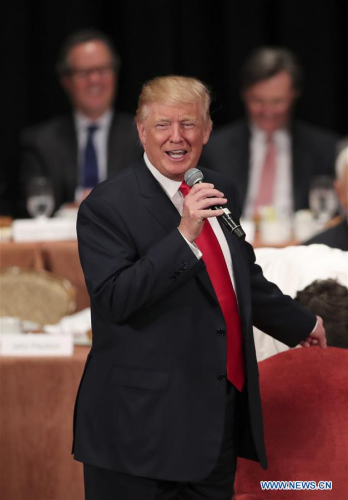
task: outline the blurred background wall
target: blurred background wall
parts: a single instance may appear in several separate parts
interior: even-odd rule
[[[347,32],[348,4],[346,0],[226,0],[64,0],[57,2],[42,0],[10,0],[6,5],[2,25],[3,44],[2,71],[5,92],[2,98],[5,131],[2,142],[1,175],[15,178],[18,152],[18,136],[23,127],[69,111],[68,101],[56,78],[54,67],[59,47],[64,37],[77,29],[93,26],[106,32],[112,37],[123,61],[116,104],[120,110],[134,112],[142,83],[151,77],[174,73],[198,77],[211,86],[215,98],[211,109],[215,127],[239,118],[244,113],[239,94],[239,69],[248,54],[259,45],[280,45],[295,51],[303,67],[305,75],[305,91],[296,108],[296,116],[314,124],[331,129],[343,135],[348,134],[348,37]]]

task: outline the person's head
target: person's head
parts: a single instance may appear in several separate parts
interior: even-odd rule
[[[117,74],[120,64],[120,59],[110,38],[100,31],[93,29],[86,29],[72,34],[64,41],[59,54],[56,68],[62,84],[69,96],[75,109],[93,120],[98,118],[104,113],[111,108],[115,93]]]
[[[292,108],[294,102],[300,94],[302,89],[302,72],[295,57],[290,51],[281,48],[261,47],[251,54],[244,64],[241,71],[241,89],[242,95],[250,121],[257,126],[266,132],[271,133],[287,125],[290,119]]]
[[[336,175],[335,183],[334,184],[340,204],[347,215],[348,213],[348,146],[338,154],[335,165]]]
[[[203,146],[208,141],[212,126],[209,110],[211,99],[209,91],[202,82],[194,78],[179,76],[157,77],[144,84],[139,99],[135,118],[140,140],[151,163],[165,176],[174,180],[183,180],[185,172],[189,169],[197,166]]]
[[[326,333],[328,346],[348,348],[348,288],[340,284],[336,280],[330,279],[316,280],[301,291],[297,292],[295,299],[307,309],[316,315],[321,316],[323,320]]]

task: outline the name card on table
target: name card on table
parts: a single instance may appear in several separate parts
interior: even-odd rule
[[[0,341],[0,352],[1,356],[34,356],[71,356],[73,353],[73,335],[58,335],[36,334],[2,334]]]
[[[76,232],[76,220],[72,219],[51,219],[19,219],[14,221],[12,227],[12,234],[13,240],[17,242],[38,241],[71,240],[76,240],[77,237]]]

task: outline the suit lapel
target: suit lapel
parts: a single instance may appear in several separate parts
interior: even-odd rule
[[[156,220],[160,223],[167,233],[169,233],[180,224],[180,215],[177,210],[160,185],[148,169],[144,161],[140,161],[135,167],[135,172],[138,182],[140,195],[146,208]],[[245,265],[240,248],[241,243],[222,225],[221,225],[229,247],[231,254],[236,285],[236,291],[239,303],[241,318],[243,315],[242,304],[247,302],[245,295],[247,292],[243,284],[242,276],[245,275]],[[219,303],[203,261],[202,270],[195,275],[196,278],[213,300],[218,304]]]
[[[242,329],[243,336],[247,329],[245,328],[246,322],[246,312],[244,309],[244,304],[250,304],[251,297],[248,294],[248,289],[244,286],[245,278],[249,274],[247,269],[245,269],[246,266],[245,261],[242,256],[241,248],[238,248],[245,243],[238,240],[236,236],[229,232],[224,225],[220,223],[225,237],[228,244],[231,255],[234,279],[239,310],[243,328]]]
[[[147,167],[143,160],[135,165],[135,172],[139,187],[139,192],[145,206],[152,215],[162,226],[168,233],[180,224],[180,215],[166,193]]]
[[[250,303],[250,297],[248,297],[248,290],[244,284],[244,276],[249,274],[249,271],[244,267],[246,266],[244,258],[242,256],[242,250],[241,246],[244,245],[244,241],[239,241],[236,236],[229,232],[222,222],[222,221],[218,219],[219,223],[227,242],[231,255],[234,279],[236,288],[235,292],[236,292],[239,308],[241,318],[243,323],[245,323],[246,313],[242,305]],[[215,183],[213,172],[207,169],[203,169],[205,179],[209,182]],[[237,217],[238,211],[236,207],[237,200],[231,200],[228,206],[235,217]],[[206,278],[212,287],[208,274],[206,273]],[[218,302],[214,290],[213,292],[217,302]]]
[[[230,251],[232,262],[233,272],[239,309],[241,319],[244,327],[245,327],[248,313],[245,309],[245,304],[250,304],[251,298],[248,289],[245,285],[245,276],[249,276],[249,271],[246,267],[246,262],[243,256],[243,248],[244,242],[239,240],[236,236],[229,232],[222,222],[222,221],[218,219]],[[233,199],[231,195],[228,205],[235,218],[238,218],[239,209],[237,207],[237,200]],[[204,169],[204,175],[208,182],[211,182],[215,184],[214,178],[211,171]],[[243,332],[247,331],[246,327],[241,329]]]
[[[148,169],[144,161],[140,161],[136,166],[135,171],[139,186],[140,195],[143,199],[144,205],[154,218],[160,223],[167,233],[169,233],[180,224],[180,215],[166,193]],[[204,263],[202,260],[202,270],[196,274],[196,278],[213,299],[218,303],[217,298]]]

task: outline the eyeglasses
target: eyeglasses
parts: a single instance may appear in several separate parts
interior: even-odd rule
[[[101,77],[109,76],[114,70],[114,65],[105,65],[103,66],[83,69],[73,68],[70,69],[69,74],[71,76],[80,79],[85,79],[89,77],[94,73],[96,73]]]

